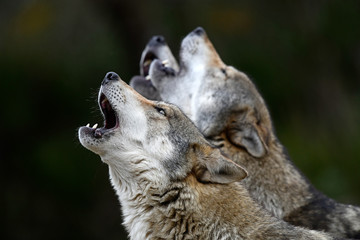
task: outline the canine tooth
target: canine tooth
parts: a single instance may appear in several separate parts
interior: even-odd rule
[[[92,128],[95,129],[97,128],[98,124],[96,124],[98,123],[94,124]]]
[[[151,64],[152,60],[147,60],[144,62],[144,66],[147,66]]]
[[[150,76],[148,75],[144,78],[147,80],[151,80]]]
[[[162,61],[163,66],[164,65],[168,65],[169,62],[168,59],[166,59]]]
[[[90,127],[90,126],[89,122],[86,126],[86,127]]]

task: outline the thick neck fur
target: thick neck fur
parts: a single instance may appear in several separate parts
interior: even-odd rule
[[[249,174],[242,182],[253,198],[266,209],[275,216],[297,226],[302,226],[311,229],[323,230],[339,237],[360,238],[360,208],[349,205],[340,204],[319,192],[293,164],[285,152],[285,150],[275,137],[269,144],[268,154],[264,157],[260,159],[251,157],[247,152],[238,149],[226,140],[221,142],[221,150],[225,155],[246,168]],[[223,135],[221,139],[226,139]]]
[[[110,167],[111,180],[121,202],[125,226],[129,233],[130,239],[134,240],[155,239],[251,239],[333,239],[322,233],[305,230],[301,228],[294,227],[274,218],[255,203],[241,184],[229,184],[225,185],[213,184],[204,184],[197,181],[194,175],[190,174],[185,180],[164,184],[157,184],[146,180],[140,181],[130,187],[124,185],[128,183],[121,182],[117,172]]]
[[[245,167],[249,173],[248,177],[243,182],[253,198],[276,217],[282,218],[296,209],[308,203],[313,197],[313,190],[310,184],[297,168],[292,163],[284,152],[284,150],[280,143],[274,138],[270,142],[268,152],[265,157],[258,159],[251,156],[244,150],[240,150],[226,140],[222,142],[223,146],[221,150],[225,155],[237,163]],[[222,135],[222,139],[226,139],[226,137]]]

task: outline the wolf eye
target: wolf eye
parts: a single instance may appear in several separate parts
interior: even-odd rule
[[[166,113],[164,109],[159,107],[155,107],[156,110],[161,114],[165,116],[166,116]]]

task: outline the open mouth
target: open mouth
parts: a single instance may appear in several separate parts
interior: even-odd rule
[[[156,55],[152,52],[147,52],[142,63],[142,68],[143,76],[146,77],[149,75],[149,71],[151,63],[156,59],[158,59],[157,55]]]
[[[99,101],[99,104],[102,112],[104,116],[104,128],[109,130],[117,127],[118,126],[118,122],[116,114],[111,105],[109,101],[104,94],[101,94]]]
[[[106,133],[115,129],[119,127],[119,123],[118,118],[115,112],[106,96],[102,93],[101,94],[99,100],[99,105],[102,113],[104,117],[104,127],[98,128],[98,124],[95,124],[91,129],[89,123],[86,127],[90,128],[92,132],[92,133],[95,138],[102,138],[102,136]]]

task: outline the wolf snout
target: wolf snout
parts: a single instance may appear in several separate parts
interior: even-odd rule
[[[105,85],[112,81],[118,81],[120,79],[119,75],[114,72],[108,72],[105,76],[104,80],[102,81],[102,85]]]
[[[201,36],[206,34],[205,30],[201,27],[198,27],[191,33]]]
[[[164,45],[166,42],[164,37],[160,35],[156,35],[158,36],[153,36],[149,42],[148,44],[149,46]]]

